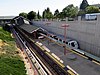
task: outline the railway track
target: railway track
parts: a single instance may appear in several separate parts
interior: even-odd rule
[[[15,27],[16,32],[17,31],[21,38],[25,40],[26,41],[26,45],[29,47],[30,47],[30,51],[33,55],[35,53],[42,62],[46,64],[43,64],[48,68],[52,75],[68,75],[68,72],[64,69],[65,68],[60,66],[50,57],[50,53],[49,55],[47,52],[45,52],[38,47],[34,42],[33,44],[33,40],[32,42],[28,37],[24,36],[26,35],[22,33],[25,33],[21,30],[20,29],[20,28]],[[34,52],[34,53],[33,54],[33,52]],[[45,69],[45,68],[44,67],[44,69]]]
[[[33,68],[33,66],[34,66],[38,73],[38,75],[52,75],[46,67],[45,68],[44,70],[44,65],[42,63],[38,58],[34,52],[32,51],[31,53],[30,47],[29,49],[25,42],[25,40],[22,40],[18,33],[13,29],[13,31],[12,29],[13,34],[18,42],[17,42],[20,46],[23,51],[24,49],[24,54],[25,52],[26,56],[30,62],[31,65],[32,63],[31,68]],[[41,66],[41,64],[42,64],[42,65]]]

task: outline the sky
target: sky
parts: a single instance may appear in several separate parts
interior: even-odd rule
[[[43,10],[47,8],[48,7],[49,7],[51,12],[54,13],[54,12],[57,8],[59,11],[62,11],[63,8],[70,4],[74,4],[72,5],[77,6],[79,7],[81,2],[83,1],[81,0],[0,0],[0,16],[16,16],[20,14],[18,13],[24,12],[29,13],[27,12],[33,11],[38,12],[38,9],[41,15],[43,11]],[[93,4],[100,4],[100,0],[87,0],[90,5]]]

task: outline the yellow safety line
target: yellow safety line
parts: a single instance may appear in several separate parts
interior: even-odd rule
[[[91,61],[95,63],[98,65],[100,65],[100,63],[97,62],[93,60]]]
[[[75,75],[71,70],[67,70],[68,74],[69,75]]]
[[[65,66],[61,63],[49,53],[48,52],[44,52],[55,61],[62,67],[60,68],[64,68]]]
[[[77,54],[82,57],[88,59],[87,57],[74,51],[66,47],[66,49],[76,54]],[[62,45],[61,44],[54,41],[52,42],[54,42],[60,46],[64,46]]]
[[[88,57],[84,56],[85,55],[79,54],[79,53],[72,50],[66,47],[66,49],[82,57],[86,59],[88,59]],[[100,65],[100,63],[97,62],[93,60],[91,61],[95,63],[98,65]],[[56,42],[52,40],[54,42],[60,46],[64,46],[62,45],[61,44]],[[49,37],[49,39],[50,39],[50,38]]]

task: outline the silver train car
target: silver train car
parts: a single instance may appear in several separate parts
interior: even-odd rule
[[[75,40],[70,39],[66,39],[66,40],[65,42],[63,38],[60,38],[54,35],[55,36],[49,36],[50,38],[51,39],[57,42],[58,43],[62,44],[66,44],[66,46],[72,49],[78,49],[79,47],[78,42]]]
[[[57,36],[52,34],[46,34],[40,33],[41,35],[46,37],[58,43],[64,45],[62,44],[67,44],[65,45],[71,49],[78,49],[79,47],[79,45],[77,41],[75,40],[70,39],[66,39],[66,41],[63,40],[63,38]]]

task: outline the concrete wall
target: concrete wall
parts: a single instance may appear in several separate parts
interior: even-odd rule
[[[33,24],[39,26],[40,26],[48,30],[56,33],[59,34],[63,35],[64,33],[64,28],[61,27],[62,24],[69,24],[69,27],[67,29],[67,37],[69,37],[78,41],[81,49],[82,49],[88,52],[98,56],[100,57],[100,16],[97,16],[97,20],[93,21],[81,21],[81,17],[79,16],[77,21],[67,21],[67,19],[65,23],[64,21],[62,22],[52,21],[51,24],[47,24],[47,22],[45,21],[34,21]]]

